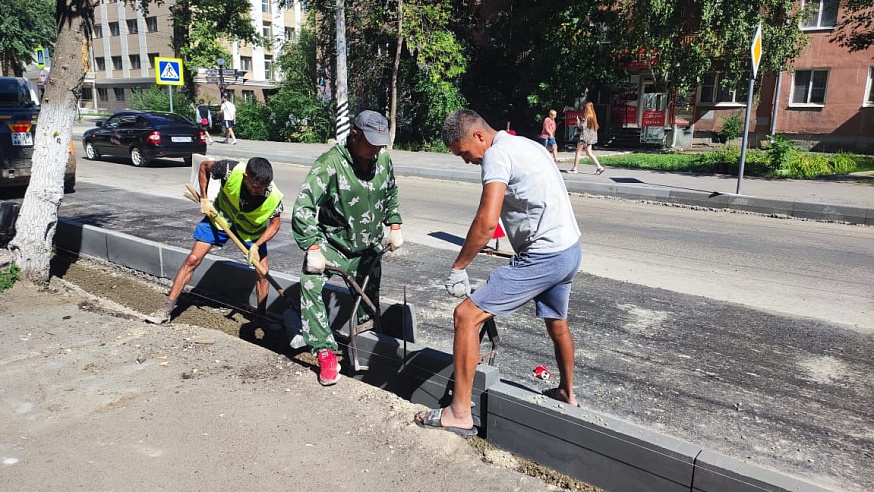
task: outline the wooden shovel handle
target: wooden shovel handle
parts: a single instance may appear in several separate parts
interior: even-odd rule
[[[214,217],[212,217],[213,221],[228,235],[244,255],[248,257],[249,250],[241,240],[233,233],[225,220],[219,214]],[[197,198],[199,204],[199,194],[190,183],[186,183],[187,188],[194,198]],[[260,263],[255,263],[254,266],[257,271],[263,275],[267,276],[267,272]]]

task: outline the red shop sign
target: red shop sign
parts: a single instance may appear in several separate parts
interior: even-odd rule
[[[642,126],[664,126],[665,118],[665,110],[644,110],[642,114]]]

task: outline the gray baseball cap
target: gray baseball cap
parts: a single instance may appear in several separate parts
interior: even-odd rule
[[[386,146],[391,145],[391,139],[388,124],[388,120],[382,115],[374,111],[368,110],[364,110],[357,115],[354,123],[356,127],[363,131],[367,141],[372,145],[377,146]]]

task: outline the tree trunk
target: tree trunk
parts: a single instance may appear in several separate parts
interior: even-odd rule
[[[23,279],[41,285],[47,283],[49,278],[49,265],[57,223],[58,211],[64,191],[64,175],[69,156],[72,127],[76,114],[76,96],[84,77],[81,55],[81,47],[86,31],[86,20],[78,9],[68,8],[65,16],[59,14],[58,35],[52,62],[52,70],[46,84],[35,134],[35,148],[32,160],[32,173],[16,225],[17,232],[9,246],[15,261],[21,269]]]
[[[390,135],[392,144],[394,143],[396,134],[397,100],[398,81],[400,60],[402,51],[403,41],[403,0],[397,0],[397,12],[398,16],[397,27],[397,41],[395,57],[393,67],[391,84],[390,107]]]

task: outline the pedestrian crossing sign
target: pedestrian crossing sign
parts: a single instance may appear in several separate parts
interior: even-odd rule
[[[183,85],[184,81],[182,66],[182,60],[177,58],[169,58],[155,57],[155,64],[157,68],[156,73],[156,83],[159,85]]]

